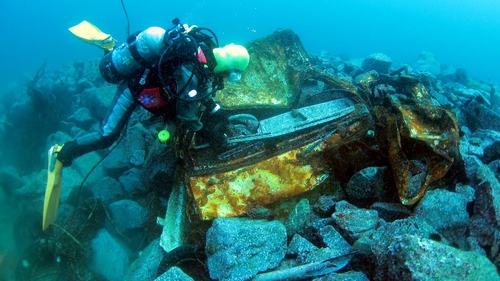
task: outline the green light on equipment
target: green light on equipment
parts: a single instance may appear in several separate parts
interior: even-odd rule
[[[161,143],[165,143],[170,139],[170,135],[169,131],[165,130],[161,130],[158,134],[158,138]]]

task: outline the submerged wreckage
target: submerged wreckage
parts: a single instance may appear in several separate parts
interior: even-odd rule
[[[368,166],[387,165],[392,176],[394,198],[407,206],[416,203],[428,189],[435,188],[452,176],[449,170],[460,162],[458,125],[453,113],[449,110],[435,105],[423,84],[415,77],[398,74],[392,76],[371,72],[360,75],[354,85],[347,81],[313,67],[297,35],[288,29],[247,44],[251,62],[240,83],[228,85],[214,97],[231,114],[229,136],[230,145],[223,153],[178,130],[173,142],[183,163],[169,202],[166,219],[161,221],[164,227],[161,243],[167,252],[183,243],[183,233],[188,221],[208,220],[220,217],[232,217],[246,214],[252,217],[263,205],[272,215],[286,214],[286,200],[299,197],[307,197],[309,193],[328,179],[346,183],[353,174]],[[190,143],[189,149],[182,146],[186,143]],[[191,212],[184,212],[187,205]]]

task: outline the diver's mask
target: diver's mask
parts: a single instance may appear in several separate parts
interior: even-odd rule
[[[231,70],[229,75],[228,77],[228,81],[231,82],[239,82],[241,80],[242,76],[242,72],[240,71],[235,70]]]

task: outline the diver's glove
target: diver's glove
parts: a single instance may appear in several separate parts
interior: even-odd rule
[[[203,114],[202,122],[207,129],[212,130],[220,130],[225,132],[227,129],[229,124],[228,115],[224,110],[222,110],[220,106],[211,99],[204,103],[206,108],[204,116]]]
[[[208,142],[211,148],[218,152],[228,147],[229,143],[225,134],[223,131],[216,130],[212,130],[206,126],[203,126],[201,130],[197,131],[196,134]]]
[[[73,156],[78,148],[78,146],[75,139],[72,141],[66,142],[61,149],[56,155],[58,161],[59,160],[63,165],[63,167],[66,167],[71,166],[73,159],[77,157]]]

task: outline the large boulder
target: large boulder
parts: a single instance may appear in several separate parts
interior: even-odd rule
[[[135,201],[125,199],[113,203],[109,205],[109,207],[111,218],[116,229],[122,233],[130,230],[134,230],[140,228],[146,220],[148,210]]]
[[[390,57],[382,53],[374,53],[364,59],[362,65],[362,69],[365,71],[369,71],[374,70],[378,72],[379,73],[387,74],[388,73],[392,63],[392,61]]]
[[[108,232],[104,228],[98,232],[96,237],[91,241],[91,245],[93,252],[90,267],[93,272],[103,276],[110,281],[122,281],[129,265],[129,252],[123,245]]]
[[[183,272],[180,268],[176,267],[172,267],[167,271],[163,274],[154,280],[155,281],[174,281],[172,280],[179,281],[193,281],[195,280]]]
[[[285,225],[278,221],[272,221],[254,220],[239,218],[219,218],[214,220],[213,224],[206,234],[206,252],[208,259],[208,268],[210,273],[210,277],[217,280],[247,280],[255,277],[257,273],[262,272],[277,267],[283,259],[287,250],[286,241],[287,237]]]
[[[479,167],[477,174],[477,181],[481,183],[476,187],[474,209],[470,228],[471,232],[471,236],[475,238],[482,247],[487,247],[492,249],[491,255],[494,257],[500,254],[497,246],[500,239],[500,211],[500,184],[494,173],[485,164]]]
[[[413,67],[414,71],[423,72],[429,72],[433,74],[433,75],[437,75],[440,74],[441,70],[441,66],[435,55],[429,52],[424,51],[419,54],[417,60],[413,65]]]
[[[351,202],[358,203],[372,203],[376,201],[380,201],[386,198],[387,190],[387,183],[388,171],[387,167],[370,167],[363,169],[352,176],[347,185],[345,190],[347,195]]]
[[[357,207],[351,204],[346,201],[341,201],[336,204],[336,211],[332,215],[332,217],[336,226],[340,231],[343,236],[351,243],[355,241],[365,233],[378,227],[380,222],[377,211],[368,209],[357,208]]]
[[[424,219],[449,241],[454,243],[457,245],[461,245],[465,242],[467,229],[470,222],[469,216],[467,212],[467,198],[461,194],[452,192],[442,189],[435,189],[427,192],[421,200],[415,210],[415,215],[423,217]]]
[[[113,202],[120,197],[123,193],[122,187],[119,182],[114,179],[109,177],[105,177],[94,185],[92,185],[91,190],[95,198],[102,200],[106,204]]]
[[[432,240],[421,238],[411,235],[395,236],[393,241],[388,248],[387,257],[388,275],[386,280],[492,280],[500,280],[500,277],[494,265],[485,257],[472,252],[463,251]]]
[[[159,239],[157,239],[152,242],[143,250],[138,258],[133,262],[129,268],[127,273],[124,279],[126,281],[132,281],[153,280],[156,278],[158,269],[161,262],[163,258],[163,250],[159,244]],[[162,280],[173,280],[171,279],[159,279]]]

